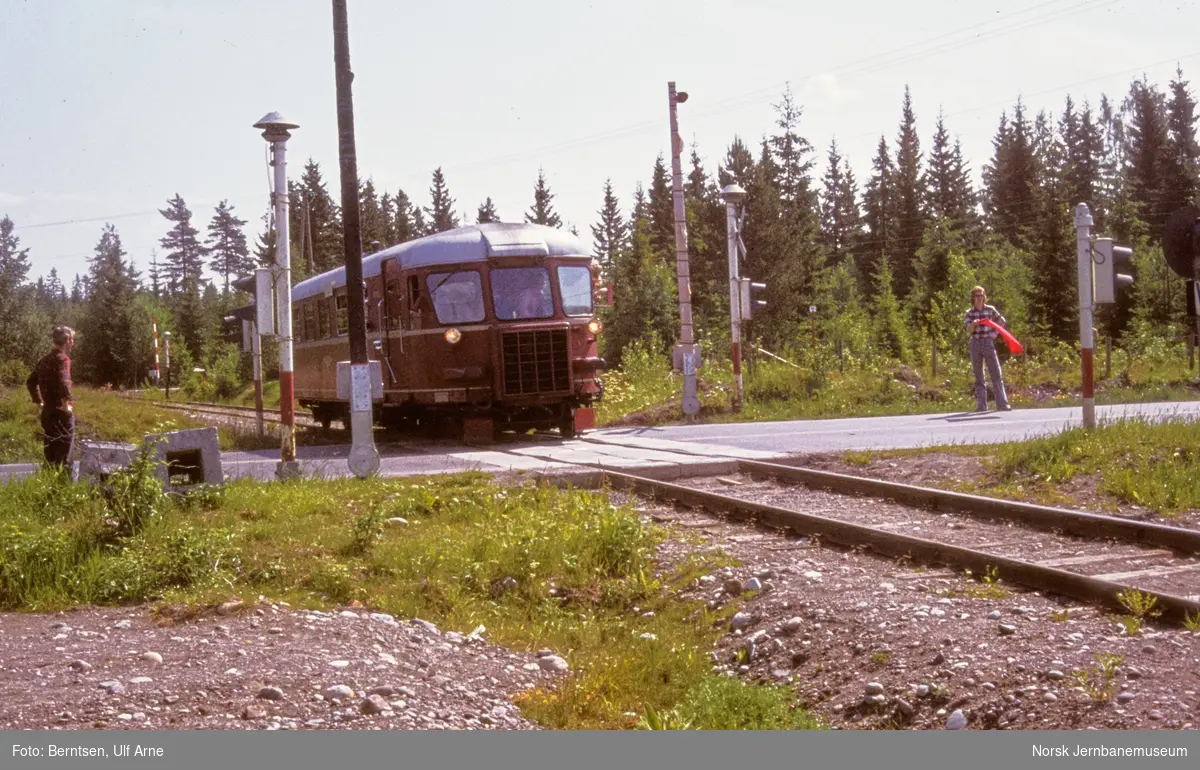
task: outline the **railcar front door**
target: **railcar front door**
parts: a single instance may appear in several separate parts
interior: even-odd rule
[[[385,390],[397,390],[410,386],[406,375],[408,371],[405,333],[406,327],[405,319],[408,302],[405,296],[402,271],[397,259],[391,258],[383,261],[381,268],[382,299],[380,305],[382,320],[382,334],[375,356],[381,360]]]

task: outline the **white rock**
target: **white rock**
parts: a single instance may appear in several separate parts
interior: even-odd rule
[[[557,672],[568,671],[568,666],[567,661],[561,657],[556,655],[552,655],[539,658],[536,663],[545,671]]]
[[[967,719],[961,710],[955,710],[949,717],[946,722],[945,729],[950,730],[960,730],[965,728],[967,724]]]

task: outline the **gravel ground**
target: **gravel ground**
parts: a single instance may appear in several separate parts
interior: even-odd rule
[[[155,621],[148,609],[91,609],[55,614],[0,614],[0,729],[536,729],[509,700],[513,694],[563,675],[566,662],[546,649],[534,656],[487,645],[482,636],[442,631],[422,620],[403,621],[357,608],[325,613],[263,603],[253,608],[226,606],[224,615],[176,624]]]
[[[790,684],[804,706],[838,729],[1180,729],[1194,729],[1200,704],[1200,634],[1149,623],[1141,635],[1125,636],[1113,616],[1062,599],[1007,586],[1002,598],[976,598],[964,590],[973,585],[954,572],[885,560],[690,510],[637,501],[644,516],[674,532],[658,554],[664,567],[702,550],[721,549],[745,565],[704,576],[683,593],[718,608],[736,597],[743,603],[713,652],[716,671],[757,681]],[[263,602],[251,607],[226,606],[220,615],[173,623],[155,618],[149,608],[91,608],[56,614],[0,613],[0,729],[538,729],[521,716],[509,698],[531,686],[550,686],[566,673],[565,651],[524,654],[489,645],[485,634],[443,632],[420,620],[398,620],[357,606],[326,614]],[[1072,672],[1096,666],[1102,652],[1121,656],[1108,699],[1097,699],[1079,687]],[[922,474],[936,474],[935,461],[890,476],[920,484]],[[876,506],[875,500],[846,500],[848,505]],[[844,472],[887,477],[848,466]]]
[[[717,548],[743,561],[745,566],[702,577],[684,594],[718,608],[740,594],[743,605],[717,646],[715,670],[754,680],[794,686],[800,702],[837,729],[1085,729],[1193,729],[1200,703],[1200,634],[1151,624],[1139,636],[1125,636],[1113,616],[1068,601],[1008,586],[1002,599],[973,598],[962,590],[973,585],[954,572],[908,565],[718,518],[698,511],[641,503],[648,517],[689,536],[670,540],[660,555],[667,563],[703,548]],[[1097,700],[1082,691],[1071,672],[1095,667],[1098,653],[1121,655],[1109,700]]]

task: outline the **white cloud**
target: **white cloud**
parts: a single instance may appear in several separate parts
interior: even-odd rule
[[[805,93],[811,98],[821,101],[833,103],[846,103],[858,100],[860,93],[854,88],[840,83],[834,74],[823,73],[810,78],[805,85]]]

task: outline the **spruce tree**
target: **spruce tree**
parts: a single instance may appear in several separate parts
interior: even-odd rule
[[[21,361],[30,366],[36,363],[38,357],[46,351],[46,329],[37,327],[45,322],[36,315],[33,301],[34,289],[27,281],[30,268],[29,249],[20,247],[20,239],[15,234],[15,225],[6,214],[0,221],[0,328],[3,332],[0,336],[0,365],[10,360]]]
[[[752,153],[739,136],[735,136],[727,151],[725,159],[718,171],[718,185],[722,188],[732,183],[736,183],[744,189],[748,190],[752,183],[755,162]]]
[[[1181,69],[1177,69],[1176,74],[1170,85],[1171,98],[1168,104],[1168,138],[1163,186],[1163,209],[1169,214],[1181,207],[1195,204],[1200,187],[1200,146],[1196,138],[1196,101],[1188,88]]]
[[[388,245],[395,245],[423,236],[423,220],[419,220],[420,210],[414,207],[406,194],[403,190],[398,189],[392,200],[392,204],[389,217]]]
[[[989,228],[1003,236],[1012,244],[1019,247],[1025,245],[1025,230],[1034,224],[1036,209],[1036,187],[1038,183],[1038,166],[1034,144],[1033,129],[1026,117],[1023,104],[1018,100],[1011,121],[1002,113],[999,127],[993,141],[994,153],[992,161],[982,169],[985,190],[984,208],[987,215]]]
[[[484,203],[479,206],[476,218],[476,224],[483,224],[487,223],[500,222],[500,219],[489,195]]]
[[[704,169],[697,147],[693,144],[690,157],[691,167],[685,186],[685,203],[692,296],[698,334],[712,334],[716,329],[722,338],[727,325],[729,285],[726,207],[715,185]]]
[[[961,145],[957,140],[951,145],[951,137],[945,125],[943,114],[939,113],[931,146],[925,178],[928,213],[933,219],[947,219],[949,227],[969,240],[973,240],[977,226],[976,202],[969,173],[961,152]]]
[[[644,190],[639,183],[635,193],[629,246],[620,251],[613,266],[614,306],[608,314],[606,333],[603,338],[605,358],[619,364],[630,344],[639,341],[656,346],[651,352],[659,356],[669,348],[676,336],[676,316],[674,312],[671,273],[650,247],[648,228],[648,206]]]
[[[163,268],[158,260],[156,249],[152,249],[148,273],[151,295],[157,299],[161,296],[164,284]]]
[[[896,231],[895,254],[891,266],[895,273],[896,291],[901,298],[907,296],[912,285],[916,267],[916,254],[921,245],[926,225],[921,167],[922,156],[909,89],[906,85],[902,110],[902,119],[897,140],[895,171],[893,179],[895,202]]]
[[[561,227],[562,222],[558,214],[554,212],[552,204],[553,196],[546,181],[543,170],[539,168],[538,176],[535,184],[533,205],[525,217],[525,222],[553,227]]]
[[[183,199],[177,194],[168,203],[168,208],[159,211],[163,217],[174,224],[166,236],[159,241],[164,250],[165,272],[168,294],[175,296],[184,290],[186,286],[198,284],[204,268],[205,250],[198,238],[199,233],[191,224],[191,213]]]
[[[133,338],[130,314],[136,292],[137,280],[131,264],[125,260],[126,255],[115,227],[107,223],[91,259],[89,275],[90,293],[89,304],[80,333],[88,340],[80,352],[82,375],[95,384],[131,385],[136,383],[140,362],[133,358]]]
[[[299,183],[289,187],[289,232],[293,255],[300,257],[292,259],[293,268],[306,266],[311,257],[313,274],[318,274],[339,267],[345,263],[344,246],[340,208],[330,194],[318,164],[310,158],[303,170]],[[308,253],[302,253],[298,247],[302,237]]]
[[[236,217],[227,201],[222,200],[217,207],[208,227],[209,234],[207,252],[211,256],[210,269],[215,273],[222,276],[224,281],[224,291],[228,294],[231,276],[235,278],[248,273],[254,269],[254,263],[249,254],[245,233],[242,228],[246,225],[246,221]]]
[[[1059,123],[1058,131],[1063,150],[1062,187],[1061,196],[1072,208],[1079,203],[1087,203],[1093,211],[1094,221],[1102,203],[1100,199],[1101,181],[1101,165],[1103,153],[1103,137],[1099,127],[1094,120],[1089,106],[1085,103],[1082,110],[1077,110],[1072,99],[1067,96]]]
[[[782,204],[781,213],[786,217],[799,208],[807,216],[816,206],[815,197],[812,193],[810,175],[813,165],[812,157],[813,147],[798,131],[802,110],[795,102],[789,85],[785,89],[780,103],[775,105],[777,133],[769,139],[773,159],[776,165],[775,185],[779,191]]]
[[[823,180],[823,193],[821,197],[821,215],[822,239],[830,266],[840,265],[845,257],[852,255],[854,247],[862,240],[861,214],[858,207],[856,186],[848,161],[841,156],[838,150],[836,140],[833,140],[828,151],[828,165]]]
[[[1164,199],[1166,171],[1168,156],[1168,117],[1165,97],[1157,87],[1144,80],[1132,82],[1126,102],[1127,123],[1126,142],[1128,193],[1137,215],[1150,229],[1152,233],[1161,233],[1163,225],[1170,212]]]
[[[446,231],[459,227],[458,217],[454,212],[454,200],[450,195],[441,167],[438,167],[432,174],[432,185],[430,189],[431,206],[425,210],[429,217],[429,225],[425,234],[432,234]]]
[[[388,223],[382,203],[371,178],[364,182],[359,182],[360,231],[363,255],[374,253],[378,248],[382,248],[388,245]],[[378,242],[378,247],[372,247],[373,242]]]
[[[618,199],[613,190],[611,179],[606,179],[602,208],[597,212],[600,218],[596,224],[591,226],[593,237],[593,253],[600,265],[602,273],[606,278],[612,276],[612,271],[620,253],[626,246],[628,230],[621,213]]]
[[[674,263],[675,257],[674,214],[672,183],[662,153],[656,157],[651,177],[651,182],[648,194],[648,234],[650,248],[666,263]]]
[[[895,173],[886,139],[881,135],[872,166],[872,173],[864,191],[863,204],[866,233],[864,242],[858,251],[859,259],[858,273],[861,278],[872,276],[872,283],[865,287],[864,295],[875,296],[880,284],[877,279],[882,261],[886,258],[890,259],[895,249],[896,227],[896,199],[893,180]],[[889,262],[888,277],[891,282],[893,277]],[[894,285],[889,281],[888,285],[894,293]]]

